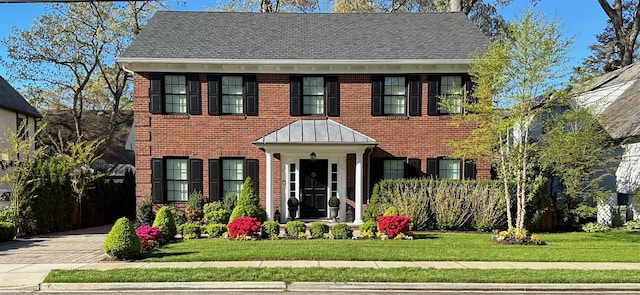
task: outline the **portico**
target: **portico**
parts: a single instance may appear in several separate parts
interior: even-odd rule
[[[340,207],[338,217],[339,221],[346,221],[347,179],[347,154],[356,154],[354,199],[355,207],[354,224],[362,223],[363,187],[365,175],[364,168],[364,154],[367,149],[375,147],[377,142],[369,137],[332,120],[326,120],[301,120],[295,121],[257,140],[253,144],[263,150],[266,155],[265,169],[266,173],[266,208],[268,220],[273,220],[274,205],[280,208],[282,213],[280,222],[284,222],[288,218],[287,201],[288,197],[295,197],[299,200],[300,206],[296,218],[312,219],[329,217],[327,206],[328,199],[333,195],[340,199]],[[273,171],[273,154],[280,154],[280,171]],[[280,204],[274,204],[274,185],[280,185]],[[273,178],[274,173],[280,173],[281,184],[274,183]]]

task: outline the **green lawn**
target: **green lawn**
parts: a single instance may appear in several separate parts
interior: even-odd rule
[[[141,260],[151,262],[227,261],[242,260],[348,260],[365,261],[369,260],[384,261],[539,261],[562,262],[640,262],[638,247],[640,243],[640,231],[615,231],[606,233],[574,233],[540,234],[540,238],[548,243],[544,246],[513,246],[492,244],[490,234],[466,233],[438,233],[418,234],[419,239],[409,240],[281,240],[231,241],[220,239],[206,239],[190,240],[168,244]]]
[[[419,282],[516,283],[640,283],[640,270],[540,270],[520,269],[512,270],[490,269],[432,269],[410,268],[377,269],[367,268],[207,268],[185,269],[163,268],[161,269],[117,269],[105,271],[91,270],[53,270],[45,279],[45,283],[84,283],[93,282],[97,283],[112,282],[194,282],[217,281],[257,281],[308,282]]]

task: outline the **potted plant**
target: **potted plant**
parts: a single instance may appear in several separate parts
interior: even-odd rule
[[[334,195],[332,196],[331,196],[328,202],[330,215],[329,217],[335,221],[338,215],[338,210],[340,205],[340,201],[338,197]]]
[[[290,196],[287,202],[290,219],[293,220],[296,218],[297,213],[299,204],[299,200],[295,197],[294,196]]]

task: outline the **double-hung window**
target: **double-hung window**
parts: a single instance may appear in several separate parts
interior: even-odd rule
[[[187,201],[188,195],[188,159],[167,159],[165,164],[166,174],[166,181],[167,191],[166,198],[168,202]]]
[[[389,159],[383,161],[383,179],[399,179],[404,178],[405,174],[405,159]]]
[[[163,74],[153,73],[149,75],[150,88],[149,86],[149,112],[153,114],[182,114],[201,115],[200,77],[199,74],[190,74],[168,73]]]
[[[190,159],[186,157],[167,157],[165,158],[155,158],[151,160],[152,199],[154,203],[183,202],[187,202],[189,193],[194,192],[202,192],[202,159]]]
[[[405,115],[406,95],[406,90],[405,77],[384,77],[384,95],[383,99],[384,105],[384,109],[383,111],[385,115]]]
[[[463,106],[465,102],[471,102],[471,93],[472,85],[468,75],[429,75],[428,80],[428,114],[433,116],[451,114],[463,114]]]
[[[372,189],[373,185],[381,180],[388,179],[415,178],[420,177],[424,175],[421,170],[421,160],[416,158],[399,158],[371,158],[370,163],[370,189]]]
[[[371,107],[373,116],[421,116],[422,95],[421,76],[372,76],[372,90],[371,88],[372,99]]]
[[[243,114],[243,81],[242,76],[222,76],[222,87],[221,91],[222,99],[222,114]]]
[[[224,195],[230,193],[234,193],[239,194],[242,188],[244,180],[244,173],[243,171],[244,163],[243,159],[222,159],[222,186]]]
[[[302,99],[303,105],[303,115],[324,115],[325,111],[325,92],[324,77],[303,77],[303,81],[302,85],[303,91],[303,95]]]
[[[207,91],[208,115],[235,115],[258,116],[258,91],[256,75],[207,75]]]
[[[290,76],[290,116],[340,116],[339,85],[337,76]]]
[[[476,179],[476,166],[475,161],[471,160],[454,159],[442,157],[438,158],[431,158],[427,159],[427,176],[436,179]]]
[[[186,79],[186,75],[164,75],[164,108],[166,113],[187,113],[187,102]]]

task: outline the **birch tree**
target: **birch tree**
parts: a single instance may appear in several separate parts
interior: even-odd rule
[[[555,21],[548,21],[541,15],[526,9],[521,17],[507,27],[490,46],[485,54],[474,59],[470,72],[476,82],[475,95],[478,100],[478,104],[465,104],[470,113],[458,119],[478,123],[478,128],[473,131],[468,139],[458,143],[453,143],[457,156],[465,158],[486,158],[491,159],[501,181],[509,228],[524,229],[526,224],[527,206],[538,191],[542,182],[542,177],[536,170],[537,165],[536,144],[531,135],[532,122],[543,112],[541,96],[556,85],[557,78],[562,77],[566,71],[561,65],[567,60],[566,55],[570,40],[563,39],[560,24]],[[509,188],[513,182],[514,192]]]

